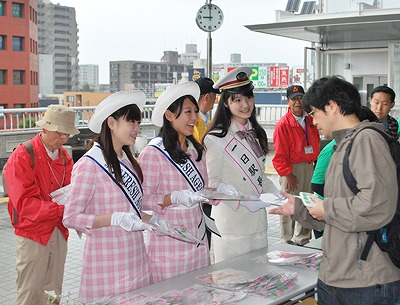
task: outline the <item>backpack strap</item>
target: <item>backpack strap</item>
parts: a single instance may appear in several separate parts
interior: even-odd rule
[[[350,141],[349,145],[346,148],[346,149],[343,161],[343,173],[346,183],[353,193],[355,195],[359,193],[360,191],[357,186],[357,182],[354,177],[350,169],[349,161],[349,157],[355,137],[357,136],[359,132],[366,129],[370,129],[374,130],[380,134],[385,140],[388,144],[389,145],[393,140],[383,131],[379,129],[372,126],[366,126],[361,129],[356,132],[356,133]]]
[[[30,155],[31,159],[31,166],[33,169],[34,165],[34,150],[31,142],[29,140],[22,143],[25,147]],[[63,166],[66,166],[66,155],[64,150],[61,150],[61,152],[63,159]]]
[[[349,161],[349,157],[352,147],[354,140],[358,133],[365,129],[370,129],[374,130],[380,134],[385,140],[389,145],[393,141],[385,132],[379,129],[372,126],[366,126],[359,130],[358,130],[351,140],[349,144],[346,149],[343,161],[343,172],[344,178],[348,187],[350,188],[354,195],[357,195],[360,191],[357,186],[357,182],[354,177],[350,169]],[[366,243],[363,248],[360,258],[361,260],[366,261],[368,255],[376,236],[377,230],[367,232],[368,235]]]
[[[34,150],[31,142],[29,140],[27,141],[26,141],[22,143],[25,147],[29,154],[31,158],[31,166],[33,169],[34,165]]]

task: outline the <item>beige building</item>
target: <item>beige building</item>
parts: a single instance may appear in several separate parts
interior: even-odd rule
[[[70,107],[91,107],[96,106],[103,100],[111,94],[111,93],[86,92],[64,92],[62,102],[63,105]],[[82,112],[82,113],[78,114],[78,119],[83,121],[83,123],[89,119],[87,110]]]

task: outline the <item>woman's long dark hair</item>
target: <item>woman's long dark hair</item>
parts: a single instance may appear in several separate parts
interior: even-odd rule
[[[114,149],[112,141],[111,131],[107,123],[107,117],[102,124],[101,130],[95,139],[100,145],[102,149],[103,155],[108,166],[110,171],[114,173],[115,178],[118,182],[122,183],[122,178],[121,169],[118,157]],[[134,122],[134,121],[141,122],[141,112],[139,108],[136,104],[132,104],[121,108],[110,115],[112,117],[117,120],[123,116],[127,121]],[[134,169],[139,177],[140,182],[143,182],[143,174],[138,162],[133,156],[132,152],[129,145],[125,145],[121,148],[126,154],[129,160],[132,164]]]
[[[176,163],[181,164],[185,163],[187,159],[189,159],[190,155],[182,150],[177,148],[178,139],[178,135],[177,131],[173,128],[171,122],[167,120],[164,113],[163,120],[163,125],[160,130],[159,134],[162,138],[165,149],[171,157]],[[171,111],[177,117],[181,116],[184,100],[187,98],[195,105],[198,112],[199,108],[198,105],[194,97],[190,95],[186,95],[179,98],[170,105],[167,110]],[[202,158],[204,147],[191,135],[186,138],[194,145],[198,155],[196,161],[200,161]]]
[[[233,101],[238,93],[234,93],[227,91],[223,91],[221,94],[217,109],[214,116],[210,126],[203,138],[203,142],[204,144],[204,139],[207,134],[213,135],[221,138],[225,137],[231,124],[232,120],[232,114],[229,108],[229,104],[228,104],[230,97]],[[255,106],[249,119],[255,131],[261,147],[264,153],[266,154],[269,152],[268,145],[268,141],[266,133],[262,126],[257,122],[256,115],[256,109]],[[253,90],[252,89],[239,93],[246,97],[250,98],[254,97]]]

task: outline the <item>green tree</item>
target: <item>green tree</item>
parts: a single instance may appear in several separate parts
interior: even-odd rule
[[[23,129],[24,128],[34,128],[36,125],[36,120],[33,118],[26,118],[25,120],[19,121],[19,128]]]
[[[83,92],[93,92],[93,90],[90,86],[90,85],[86,83],[81,87],[80,91]]]

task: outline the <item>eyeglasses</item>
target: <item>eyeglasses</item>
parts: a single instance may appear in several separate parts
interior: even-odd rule
[[[315,113],[315,109],[308,113],[309,117],[310,115],[313,119],[315,114]]]
[[[64,139],[68,139],[70,136],[70,134],[60,133],[56,131],[56,132],[60,138]]]

